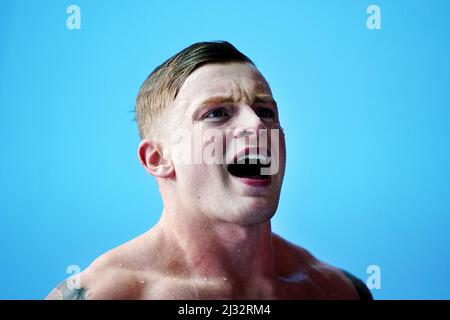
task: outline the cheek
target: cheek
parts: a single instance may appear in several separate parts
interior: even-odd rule
[[[280,180],[280,184],[282,181],[284,176],[286,165],[286,148],[284,136],[280,136],[279,150],[278,154],[279,158],[279,171],[277,176],[278,176]]]
[[[202,140],[201,153],[202,163],[209,165],[223,164],[224,160],[225,144],[225,137],[222,131],[209,129],[205,131]]]
[[[177,177],[177,184],[184,194],[188,194],[194,197],[201,195],[205,195],[206,196],[217,192],[217,191],[222,185],[222,180],[220,177],[217,166],[201,164],[202,165],[184,165],[176,167]]]
[[[281,148],[281,154],[283,166],[285,165],[286,159],[286,152],[287,154],[285,140],[284,135],[281,139],[282,143]]]
[[[280,150],[280,154],[284,159],[286,156],[286,145],[285,136],[283,131],[282,130],[279,134],[279,142]]]

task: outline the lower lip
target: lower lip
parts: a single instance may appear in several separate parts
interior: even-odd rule
[[[236,179],[245,184],[255,187],[263,187],[267,186],[271,184],[271,177],[269,176],[268,178],[264,179],[255,179],[247,178],[233,177]]]

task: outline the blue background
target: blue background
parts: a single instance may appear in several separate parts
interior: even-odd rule
[[[151,71],[167,58],[193,42],[222,39],[230,41],[254,61],[269,81],[279,105],[288,148],[288,163],[279,210],[273,221],[273,229],[287,239],[307,248],[320,259],[348,270],[365,280],[367,266],[374,264],[381,268],[381,289],[372,291],[377,299],[450,298],[449,212],[450,62],[450,1],[226,1],[0,1],[0,298],[42,299],[57,283],[67,277],[66,267],[75,264],[84,268],[100,254],[146,231],[158,220],[162,207],[156,185],[137,160],[138,135],[132,112],[138,88]],[[367,8],[373,2],[381,7],[382,30],[370,30],[366,28]],[[71,3],[81,7],[81,30],[68,30],[66,9]]]

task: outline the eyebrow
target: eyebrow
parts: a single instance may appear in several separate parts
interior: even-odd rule
[[[214,96],[209,98],[208,98],[200,103],[198,106],[200,108],[211,105],[225,103],[232,103],[237,101],[231,96]],[[251,104],[256,103],[271,103],[275,105],[276,107],[276,103],[272,96],[267,94],[261,94],[255,96]]]
[[[234,96],[228,95],[219,95],[217,96],[213,96],[206,99],[201,102],[196,106],[195,110],[192,115],[193,119],[206,107],[214,105],[229,103],[234,103],[238,101],[232,97]],[[277,108],[276,102],[272,96],[268,94],[258,94],[253,99],[252,104],[257,103],[271,103]]]
[[[277,104],[273,97],[270,95],[265,94],[263,95],[258,95],[254,98],[253,103],[271,103],[277,106]]]

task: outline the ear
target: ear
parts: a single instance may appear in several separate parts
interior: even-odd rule
[[[163,150],[161,147],[161,145],[148,139],[143,139],[139,145],[138,150],[138,156],[140,160],[147,172],[156,177],[163,178],[168,178],[173,176],[175,172],[173,164],[169,159],[164,158]]]

